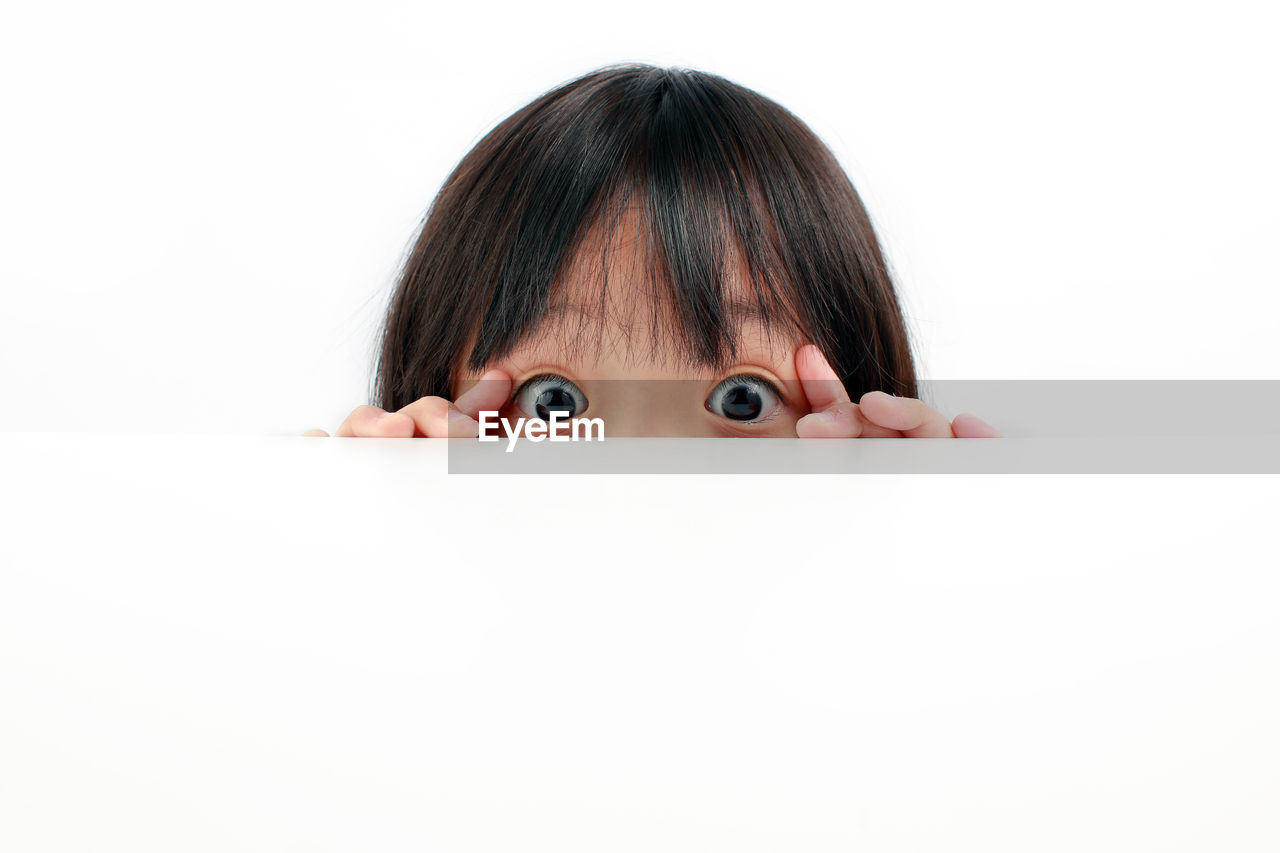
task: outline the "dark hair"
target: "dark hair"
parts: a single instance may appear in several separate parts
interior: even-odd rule
[[[604,251],[622,215],[636,212],[644,251],[642,277],[653,289],[651,327],[692,364],[719,366],[734,356],[737,319],[744,309],[770,329],[787,328],[820,347],[855,400],[872,389],[915,398],[916,380],[905,324],[877,237],[858,194],[831,152],[800,119],[770,99],[714,74],[631,62],[597,69],[545,93],[497,125],[458,164],[434,199],[400,273],[385,319],[374,391],[377,406],[392,412],[425,395],[451,397],[451,384],[463,367],[476,370],[507,354],[546,319],[556,283],[581,264],[591,236],[602,234]],[[726,259],[733,254],[749,273],[749,294],[734,296],[726,287]],[[607,275],[585,301],[604,303]]]

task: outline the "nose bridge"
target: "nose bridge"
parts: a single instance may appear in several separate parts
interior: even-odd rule
[[[600,399],[598,416],[604,420],[606,436],[652,436],[693,435],[701,432],[702,421],[698,416],[697,383],[679,380],[639,379],[635,380],[613,380],[597,395]]]

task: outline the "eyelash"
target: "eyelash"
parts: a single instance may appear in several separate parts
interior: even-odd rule
[[[531,377],[522,382],[509,399],[508,403],[513,404],[528,387],[537,382],[549,382],[561,388],[572,388],[577,389],[577,385],[561,375],[550,373],[542,373]]]

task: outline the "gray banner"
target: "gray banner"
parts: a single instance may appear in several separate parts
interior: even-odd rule
[[[962,412],[975,414],[1001,431],[1004,437],[985,439],[861,438],[845,439],[662,437],[610,436],[604,417],[604,441],[482,441],[458,438],[449,440],[448,470],[452,474],[885,474],[901,473],[1082,474],[1280,474],[1280,381],[1266,380],[1006,380],[936,380],[921,382],[920,398],[950,419]],[[623,390],[636,395],[654,393],[655,382],[612,382],[607,392],[615,401]],[[675,386],[688,383],[671,383],[665,394],[678,396]]]

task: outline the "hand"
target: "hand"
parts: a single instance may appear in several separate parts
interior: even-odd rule
[[[796,429],[798,437],[831,438],[888,437],[939,438],[976,438],[1001,437],[999,432],[976,416],[961,413],[952,421],[917,399],[893,396],[881,391],[866,392],[857,404],[852,402],[843,384],[817,346],[810,344],[797,349],[795,360],[797,374],[812,412],[797,420]]]
[[[497,411],[505,405],[511,392],[512,377],[501,370],[491,370],[452,404],[444,398],[435,396],[423,397],[394,412],[388,412],[376,406],[364,405],[356,407],[338,429],[334,437],[428,437],[432,438],[475,437],[479,435],[478,414],[481,410]],[[320,429],[312,429],[302,435],[327,437],[328,433]]]

